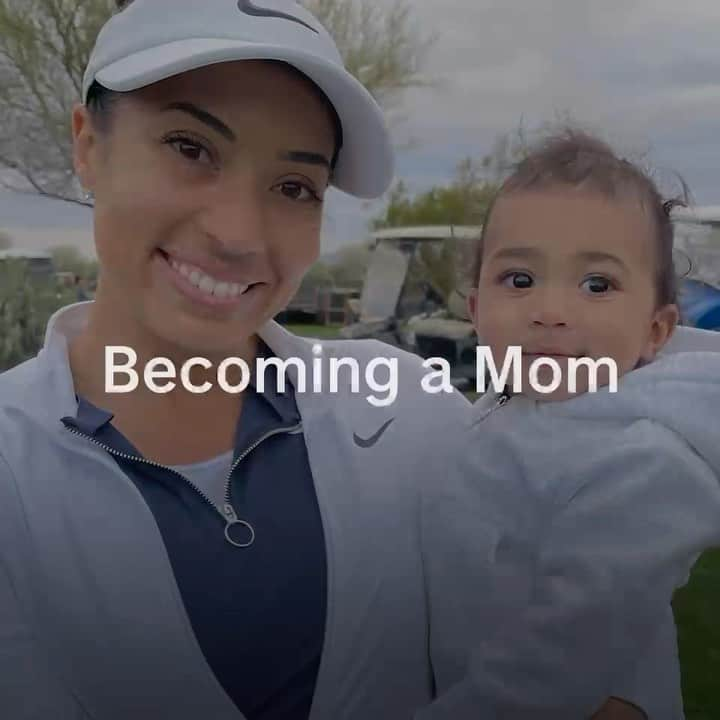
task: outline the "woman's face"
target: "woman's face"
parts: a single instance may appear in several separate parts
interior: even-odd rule
[[[323,197],[328,184],[335,137],[329,110],[305,82],[282,66],[252,61],[216,64],[177,76],[121,98],[112,108],[108,129],[96,127],[84,108],[76,108],[73,119],[77,172],[84,186],[95,194],[95,238],[101,270],[96,300],[99,311],[114,313],[113,325],[138,339],[209,357],[236,349],[285,306],[319,253]]]

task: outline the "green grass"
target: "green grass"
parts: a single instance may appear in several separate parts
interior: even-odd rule
[[[289,331],[302,336],[315,338],[332,339],[338,337],[341,325],[297,324],[287,324],[283,326]]]
[[[712,550],[703,554],[696,564],[687,585],[676,593],[673,604],[677,626],[686,720],[720,720],[720,550]]]
[[[696,564],[687,585],[676,593],[673,604],[678,631],[678,639],[686,720],[720,720],[720,550],[712,550],[702,555]],[[339,326],[305,325],[286,325],[289,330],[303,336],[326,338],[337,337]],[[472,400],[476,399],[476,394],[469,390],[466,395]]]

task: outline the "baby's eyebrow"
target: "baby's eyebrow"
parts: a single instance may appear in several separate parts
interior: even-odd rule
[[[621,269],[626,270],[627,268],[626,264],[618,257],[609,253],[601,251],[584,251],[577,254],[577,256],[580,260],[592,262],[610,262],[620,267]]]
[[[542,254],[538,248],[517,246],[518,247],[508,247],[502,248],[492,254],[491,260],[510,258],[540,257]]]

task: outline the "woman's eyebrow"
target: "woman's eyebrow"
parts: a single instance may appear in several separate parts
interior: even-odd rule
[[[163,107],[163,111],[177,110],[188,113],[196,119],[210,127],[232,142],[236,141],[237,137],[230,127],[216,116],[192,103],[188,102],[173,102]],[[297,162],[322,166],[330,169],[330,160],[323,154],[314,152],[298,150],[288,150],[280,153],[279,159],[286,161]]]
[[[235,133],[222,121],[214,115],[190,102],[172,102],[164,107],[162,111],[178,110],[189,114],[201,122],[209,126],[230,141],[233,142],[237,139]]]
[[[329,169],[330,169],[330,160],[323,154],[314,152],[297,150],[290,150],[288,151],[284,151],[279,154],[279,159],[284,161],[297,162],[315,165],[320,165]]]

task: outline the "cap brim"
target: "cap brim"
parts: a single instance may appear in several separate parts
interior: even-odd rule
[[[84,94],[93,78],[107,89],[120,92],[132,91],[175,75],[212,64],[240,60],[280,60],[291,64],[311,79],[326,94],[339,116],[343,130],[343,144],[331,184],[348,194],[367,199],[373,199],[381,196],[391,184],[394,172],[394,157],[390,137],[382,112],[370,94],[362,84],[344,69],[313,55],[292,50],[285,46],[275,46],[222,39],[198,38],[172,42],[135,53],[108,65],[85,80]]]

